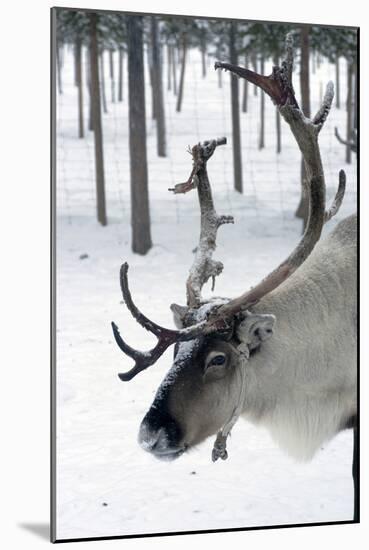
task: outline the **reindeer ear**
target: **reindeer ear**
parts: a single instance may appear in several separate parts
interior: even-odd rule
[[[260,344],[268,339],[272,336],[276,319],[274,315],[266,314],[254,314],[247,312],[243,316],[243,320],[237,325],[236,332],[237,336],[241,343],[248,345],[250,351],[260,346]]]
[[[173,317],[175,325],[178,329],[180,329],[184,328],[184,324],[183,323],[185,316],[187,313],[189,309],[187,306],[181,306],[174,303],[170,305],[170,308],[173,314]]]

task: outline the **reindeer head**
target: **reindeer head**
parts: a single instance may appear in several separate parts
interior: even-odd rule
[[[159,388],[152,405],[141,424],[139,432],[139,442],[143,448],[159,458],[173,459],[211,435],[218,433],[213,452],[213,460],[227,458],[226,439],[243,408],[248,372],[247,366],[253,355],[273,333],[275,318],[268,311],[264,315],[252,313],[252,306],[280,285],[303,263],[319,240],[324,222],[336,213],[342,201],[345,187],[345,173],[341,171],[337,195],[329,211],[325,212],[325,184],[318,143],[318,135],[327,117],[333,97],[332,84],[328,85],[323,104],[313,120],[306,119],[299,108],[294,95],[291,79],[292,71],[292,43],[289,35],[286,41],[286,59],[269,78],[233,65],[216,63],[216,68],[224,68],[251,81],[269,94],[290,126],[305,159],[310,205],[310,215],[304,235],[289,257],[256,286],[233,300],[223,299],[204,300],[201,295],[202,288],[209,279],[215,280],[224,266],[212,258],[216,245],[217,230],[222,224],[233,223],[232,216],[220,216],[215,212],[207,170],[207,162],[218,146],[226,143],[225,138],[205,142],[192,147],[193,167],[189,179],[171,189],[176,193],[185,193],[197,187],[201,213],[200,239],[186,285],[188,306],[171,305],[177,330],[166,329],[149,320],[134,304],[129,290],[127,277],[128,265],[123,263],[120,273],[120,282],[124,301],[135,319],[158,338],[156,346],[148,352],[140,352],[127,345],[121,336],[116,325],[112,323],[115,339],[121,350],[136,362],[129,372],[118,375],[125,382],[155,363],[168,347],[174,344],[174,363]]]
[[[175,343],[173,365],[159,387],[152,405],[141,424],[139,435],[139,441],[143,448],[161,459],[172,459],[216,433],[232,419],[238,406],[242,407],[244,380],[246,376],[246,364],[249,358],[265,340],[271,336],[275,319],[272,315],[255,315],[246,313],[237,316],[229,330],[207,334],[202,334],[192,340]],[[197,319],[206,320],[210,312],[225,301],[216,300],[205,304],[197,310]],[[176,324],[180,330],[184,328],[182,318],[178,314],[177,306],[172,306]]]

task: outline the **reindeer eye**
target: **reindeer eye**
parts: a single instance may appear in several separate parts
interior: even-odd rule
[[[219,354],[211,358],[212,359],[208,362],[208,366],[217,365],[222,365],[225,363],[226,359],[224,355]]]
[[[211,351],[206,359],[204,372],[206,381],[211,381],[218,380],[226,376],[227,370],[227,355],[224,353],[216,351]]]

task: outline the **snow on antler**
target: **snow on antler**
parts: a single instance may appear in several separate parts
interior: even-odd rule
[[[212,256],[216,246],[217,229],[223,224],[234,223],[233,216],[218,215],[215,209],[209,180],[207,172],[207,162],[213,154],[217,146],[226,144],[226,138],[220,138],[203,142],[196,145],[192,148],[191,152],[193,160],[193,167],[189,179],[185,182],[177,185],[171,190],[175,193],[185,193],[190,190],[196,188],[198,193],[201,216],[199,243],[197,247],[194,260],[190,270],[186,285],[187,293],[187,303],[190,308],[198,308],[202,302],[201,292],[202,288],[211,277],[213,280],[213,289],[214,287],[215,277],[219,275],[223,269],[223,265],[220,261],[213,260]]]

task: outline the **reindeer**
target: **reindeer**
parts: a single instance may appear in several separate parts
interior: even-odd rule
[[[222,273],[223,265],[212,258],[218,229],[223,224],[233,223],[233,217],[218,215],[215,210],[207,170],[207,163],[218,146],[225,144],[225,138],[200,143],[192,148],[193,166],[189,179],[171,190],[178,194],[197,189],[201,213],[201,225],[199,242],[186,284],[187,306],[171,305],[177,331],[163,328],[146,317],[133,302],[128,285],[128,265],[123,263],[120,273],[121,290],[127,307],[138,323],[157,337],[158,341],[153,350],[141,352],[130,347],[123,339],[116,325],[112,323],[115,339],[121,350],[136,362],[132,369],[118,376],[126,382],[155,363],[168,347],[174,344],[174,363],[161,384],[151,405],[140,426],[138,440],[144,449],[160,459],[173,460],[208,437],[217,434],[212,454],[213,461],[227,458],[226,439],[239,416],[257,425],[265,426],[281,448],[298,460],[310,460],[322,444],[344,429],[354,428],[353,476],[354,480],[354,521],[358,521],[357,397],[356,380],[356,216],[351,216],[340,222],[329,236],[319,242],[323,226],[339,209],[345,190],[345,174],[340,170],[338,191],[330,209],[325,208],[325,181],[317,137],[329,113],[333,98],[333,83],[328,83],[322,106],[313,119],[306,118],[298,106],[292,84],[293,48],[291,34],[286,37],[286,57],[281,67],[274,67],[272,75],[267,77],[237,66],[218,62],[214,67],[227,70],[254,83],[270,96],[289,125],[301,151],[306,165],[309,200],[309,218],[305,232],[297,246],[286,259],[257,285],[234,299],[203,299],[201,292],[206,282]]]

